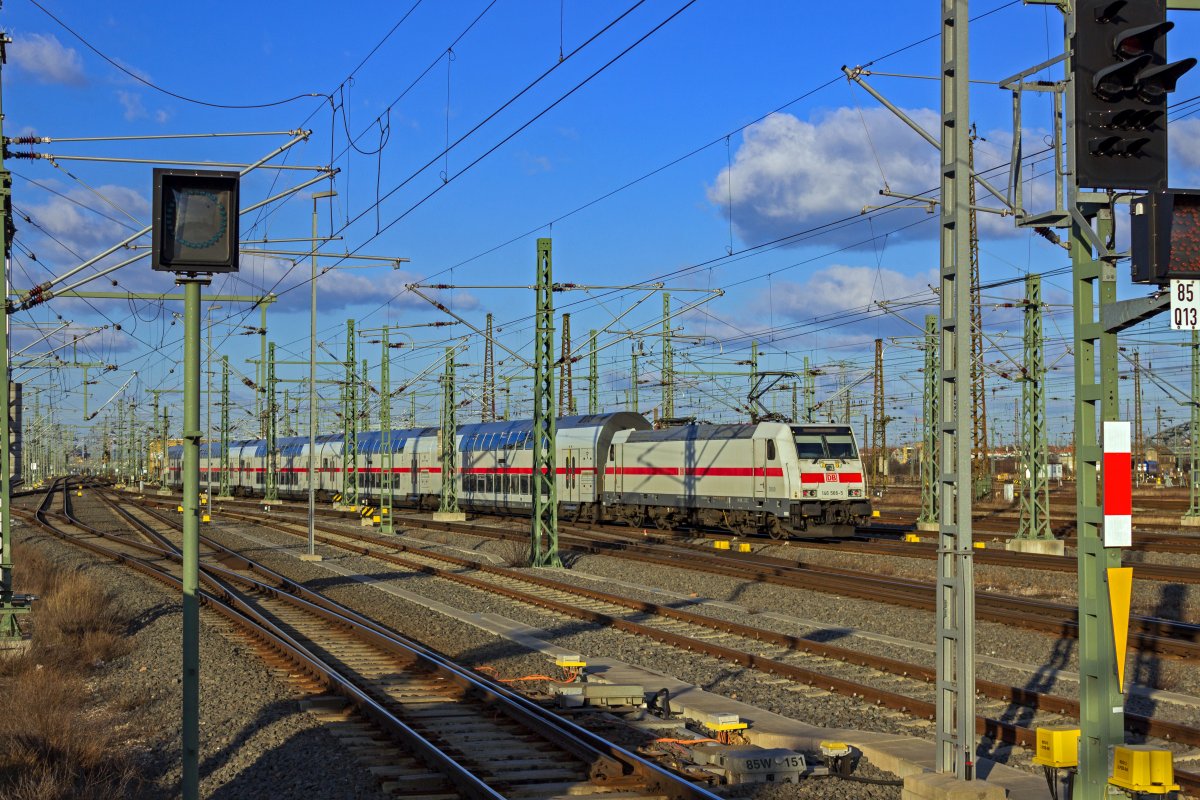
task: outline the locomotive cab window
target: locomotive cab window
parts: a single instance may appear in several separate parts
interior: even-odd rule
[[[833,434],[825,437],[830,458],[841,459],[845,460],[859,458],[851,435],[846,434],[842,435]]]
[[[821,435],[805,434],[796,434],[795,439],[798,457],[801,459],[819,459],[825,457],[825,450]]]
[[[766,445],[766,457],[768,461],[772,461],[776,459],[776,445],[774,440],[767,440]]]

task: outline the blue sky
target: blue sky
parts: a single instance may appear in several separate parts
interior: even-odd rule
[[[325,3],[104,4],[43,0],[8,0],[0,22],[13,38],[4,77],[5,134],[71,137],[312,130],[311,139],[288,150],[285,164],[337,167],[335,201],[321,200],[320,232],[342,235],[321,250],[409,258],[401,269],[336,269],[320,278],[319,337],[331,352],[343,354],[347,316],[368,327],[449,319],[402,288],[410,281],[464,285],[526,285],[532,281],[536,237],[553,236],[556,281],[620,286],[663,278],[671,287],[724,289],[726,295],[676,319],[684,334],[709,338],[675,342],[677,368],[745,371],[750,339],[758,339],[762,369],[799,369],[805,355],[832,375],[818,379],[819,399],[833,390],[837,361],[855,378],[870,366],[874,338],[885,338],[893,442],[911,432],[919,415],[920,355],[909,338],[932,305],[937,262],[936,217],[916,208],[859,216],[862,206],[890,203],[877,189],[917,194],[937,187],[936,152],[841,74],[840,66],[869,64],[874,73],[935,76],[939,57],[938,3],[909,0],[835,5],[800,2],[509,0]],[[149,221],[150,164],[14,160],[14,204],[22,215],[12,284],[21,290],[107,248]],[[179,385],[180,328],[169,306],[113,301],[56,300],[13,318],[18,343],[37,338],[24,323],[111,326],[79,343],[79,358],[119,365],[89,390],[104,400],[136,371],[129,393]],[[1061,50],[1061,18],[1049,7],[980,0],[972,4],[973,78],[994,81],[1051,57]],[[240,276],[214,280],[213,292],[281,292],[267,325],[283,359],[307,358],[308,260],[248,258]],[[269,137],[38,144],[35,153],[252,163],[288,139]],[[1066,267],[1065,252],[995,216],[981,218],[981,267],[985,283]],[[528,354],[533,296],[529,290],[457,289],[436,295],[479,328],[491,310],[507,347]],[[394,351],[393,382],[417,376],[455,337],[465,337],[458,383],[465,399],[477,398],[483,344],[464,326],[409,331],[419,348]],[[971,92],[980,168],[1007,163],[1012,132],[1010,94],[980,83]],[[715,420],[736,420],[747,382],[729,378],[682,381],[679,411]],[[243,239],[309,237],[313,193],[322,183],[243,221]],[[557,307],[570,311],[576,347],[646,293],[557,294]],[[1004,353],[1020,356],[1020,317],[998,306],[1022,296],[1015,284],[985,292],[985,324],[996,346],[987,358],[997,371],[1010,371]],[[1068,315],[1063,277],[1047,278],[1049,356],[1059,360],[1050,396],[1069,397]],[[937,133],[938,82],[876,74],[867,80]],[[601,405],[611,410],[627,404],[631,344],[608,332],[601,337]],[[1200,123],[1184,109],[1173,123],[1173,183],[1195,185],[1200,169]],[[214,335],[241,371],[258,347],[255,337],[230,335],[258,315],[225,303]],[[35,378],[71,424],[81,423],[80,370]],[[259,171],[243,180],[244,206],[314,175],[300,171]],[[141,261],[86,288],[146,290],[170,287]],[[658,406],[659,339],[642,341],[640,410]],[[1186,354],[1175,346],[1152,353],[1145,351],[1165,384],[1187,387]],[[1044,148],[1050,104],[1027,100],[1026,148]],[[1199,18],[1177,13],[1171,55],[1195,53]],[[1169,422],[1185,418],[1166,388],[1146,384],[1148,431],[1158,405]],[[662,312],[656,296],[624,316],[614,329],[645,328]],[[174,94],[220,106],[259,105],[299,96],[294,102],[249,109],[219,108],[171,96],[117,69],[67,29],[128,71]],[[418,421],[437,421],[436,385],[419,382]],[[1161,321],[1132,332],[1130,342],[1177,341]],[[993,377],[992,408],[1011,409],[1017,386]],[[894,300],[904,319],[865,308],[877,300]],[[1175,99],[1195,97],[1200,75],[1183,79]],[[1050,421],[1059,430],[1070,406],[1056,399]],[[869,412],[869,381],[860,388],[855,417]],[[1002,440],[1011,439],[1012,411],[995,421]],[[359,354],[378,366],[378,347],[360,339]],[[1035,206],[1049,197],[1043,180],[1033,187]],[[701,297],[676,291],[673,309]],[[300,379],[303,367],[280,367],[281,376]],[[529,403],[518,377],[512,401]],[[509,358],[497,374],[524,372]],[[760,247],[782,237],[795,237],[786,246]],[[774,400],[790,411],[790,392]],[[234,401],[251,402],[239,384]]]

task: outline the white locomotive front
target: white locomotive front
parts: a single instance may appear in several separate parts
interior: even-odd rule
[[[774,537],[848,535],[872,513],[853,433],[848,426],[765,422],[739,425],[688,425],[657,430],[625,431],[614,436],[605,468],[603,503],[606,516],[635,525],[652,525],[664,529],[686,526],[718,527],[739,533],[765,532]]]

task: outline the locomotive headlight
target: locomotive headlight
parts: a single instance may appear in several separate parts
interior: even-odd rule
[[[816,489],[804,489],[803,492],[803,496],[813,498],[817,497],[818,493]]]
[[[848,490],[849,497],[863,497],[863,489],[856,489],[852,488]]]

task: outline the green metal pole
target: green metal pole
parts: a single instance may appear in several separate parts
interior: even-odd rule
[[[597,332],[594,328],[590,332],[589,375],[588,379],[589,391],[589,414],[596,414],[600,412],[599,395],[599,378],[597,344]],[[506,419],[508,419],[507,402],[506,398]]]
[[[1124,701],[1117,681],[1111,611],[1107,588],[1107,570],[1121,565],[1121,548],[1104,548],[1100,525],[1103,518],[1098,496],[1098,466],[1103,454],[1098,435],[1099,422],[1118,419],[1116,334],[1105,334],[1097,321],[1096,286],[1099,282],[1099,305],[1116,302],[1115,265],[1096,260],[1078,221],[1072,227],[1071,250],[1073,270],[1075,324],[1075,396],[1077,556],[1079,591],[1080,724],[1081,728],[1079,771],[1074,796],[1079,800],[1095,800],[1105,796],[1109,771],[1108,758],[1111,747],[1124,742]],[[1106,208],[1083,206],[1081,211],[1088,220],[1101,215],[1095,230],[1105,242],[1112,232],[1112,220]],[[1098,361],[1101,380],[1095,379]]]
[[[442,379],[442,413],[440,437],[441,451],[441,492],[438,516],[444,519],[446,515],[459,516],[461,514],[457,501],[457,455],[456,408],[454,385],[455,377],[455,347],[447,347],[445,351],[446,362]]]
[[[228,356],[222,356],[221,412],[220,421],[221,434],[220,447],[220,475],[219,498],[231,498],[230,462],[229,457],[229,369]]]
[[[380,499],[381,533],[394,533],[393,519],[392,472],[393,468],[391,406],[389,329],[384,327],[382,333],[382,357],[380,371],[380,387],[381,465]]]
[[[532,485],[531,565],[537,567],[562,567],[558,550],[558,539],[556,447],[556,427],[553,376],[554,354],[554,331],[551,238],[538,238],[537,243],[536,286],[536,333],[534,363],[535,368]]]
[[[1183,524],[1191,526],[1200,526],[1200,333],[1193,331],[1191,337],[1191,395],[1189,399],[1190,415],[1189,440],[1189,507],[1182,520]]]
[[[675,397],[673,355],[673,347],[670,324],[670,292],[663,292],[662,348],[662,417],[671,418],[675,416]]]
[[[938,316],[928,314],[925,319],[924,399],[923,442],[921,458],[921,511],[917,521],[918,530],[939,530],[938,473],[940,462],[940,438],[938,434],[940,376],[940,362],[938,345],[939,331]]]
[[[275,360],[275,343],[271,342],[268,347],[268,353],[266,361],[266,375],[267,395],[264,404],[266,436],[266,467],[264,477],[264,500],[268,502],[278,502],[277,474],[278,472],[277,419]]]
[[[1024,302],[1024,373],[1022,377],[1022,428],[1021,432],[1022,480],[1019,526],[1016,538],[1023,540],[1053,540],[1049,518],[1048,442],[1047,444],[1044,344],[1041,278],[1038,274],[1026,277],[1026,296]]]
[[[505,386],[505,396],[504,417],[505,421],[509,421],[511,419],[510,412],[511,388],[512,376],[504,376]],[[415,419],[415,412],[414,414],[414,421]]]
[[[179,278],[185,289],[185,302],[183,458],[183,528],[182,535],[183,635],[182,646],[183,744],[182,795],[185,800],[199,800],[199,603],[198,594],[199,486],[200,399],[201,295],[202,280]]]
[[[260,343],[260,358],[256,369],[257,375],[258,390],[256,394],[256,412],[259,416],[260,424],[260,436],[267,439],[267,421],[264,415],[263,408],[265,404],[264,395],[266,387],[269,382],[267,367],[268,348],[267,339],[267,304],[263,303],[260,307],[261,320],[259,329]]]
[[[160,469],[161,476],[159,494],[170,494],[170,489],[168,488],[169,472],[167,456],[167,452],[169,441],[169,410],[165,405],[162,409],[161,432]]]
[[[751,345],[749,385],[752,392],[757,383],[758,365],[758,345],[757,340],[752,340]],[[748,411],[753,415],[753,408],[748,405]]]
[[[344,438],[343,453],[343,491],[342,503],[351,506],[357,505],[358,491],[358,478],[356,460],[358,450],[357,441],[357,383],[355,371],[356,360],[355,347],[355,324],[353,319],[347,319],[347,334],[345,384],[343,415]]]

